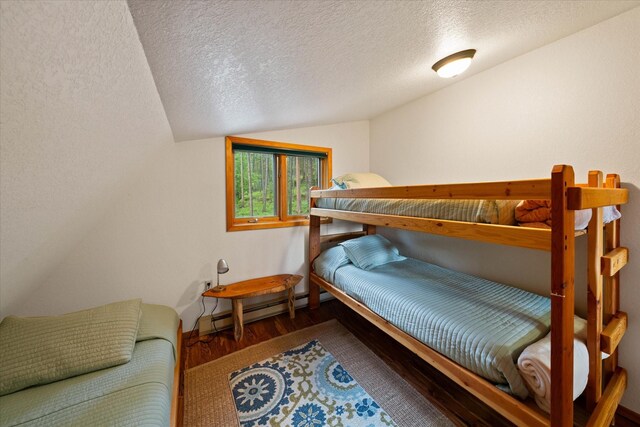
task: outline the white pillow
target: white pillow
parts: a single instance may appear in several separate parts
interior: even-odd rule
[[[592,216],[592,209],[583,209],[575,212],[575,230],[582,230],[587,228]],[[614,205],[603,207],[603,223],[606,224],[621,218],[621,214]]]
[[[332,179],[333,182],[346,189],[349,188],[358,188],[381,187],[388,187],[392,185],[384,178],[374,173],[349,173]]]

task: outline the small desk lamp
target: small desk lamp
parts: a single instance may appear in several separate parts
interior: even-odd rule
[[[225,289],[225,287],[220,285],[219,278],[220,274],[224,274],[228,272],[229,271],[229,267],[225,259],[219,259],[218,263],[217,264],[217,284],[214,288],[210,289],[214,292],[219,292]]]

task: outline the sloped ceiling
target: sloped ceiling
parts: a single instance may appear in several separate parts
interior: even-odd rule
[[[126,191],[124,184],[164,144],[174,144],[171,132],[126,2],[26,1],[1,1],[0,6],[0,298],[0,316],[18,313],[24,300],[39,298],[38,289],[52,271],[102,217],[119,193]]]
[[[637,1],[339,1],[186,1],[128,0],[132,14],[176,141],[180,141],[247,132],[367,119],[453,83],[457,79],[441,80],[429,67],[440,58],[459,50],[474,48],[479,51],[470,69],[459,80],[604,20],[638,5]]]

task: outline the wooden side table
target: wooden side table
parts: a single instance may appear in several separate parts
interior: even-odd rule
[[[282,274],[278,275],[253,279],[226,285],[222,291],[215,291],[209,290],[201,294],[205,297],[211,297],[228,299],[232,299],[232,313],[234,325],[234,337],[237,342],[243,337],[243,306],[242,299],[257,296],[285,291],[288,290],[288,306],[290,318],[295,318],[295,297],[294,288],[303,277],[299,275]]]

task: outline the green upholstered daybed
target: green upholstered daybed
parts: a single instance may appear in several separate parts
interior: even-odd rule
[[[178,366],[181,329],[179,318],[173,309],[165,306],[144,304],[139,300],[130,300],[56,317],[22,318],[9,316],[0,323],[0,426],[96,426],[101,425],[138,426],[168,426],[175,423],[179,371]]]

